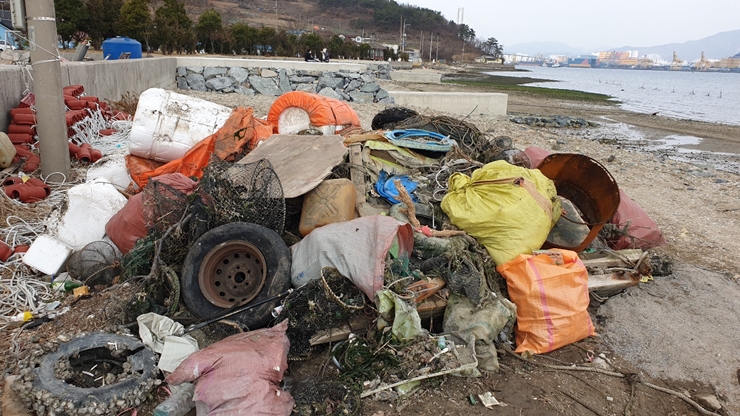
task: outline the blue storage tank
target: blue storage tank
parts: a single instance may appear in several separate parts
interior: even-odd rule
[[[102,45],[104,59],[110,60],[125,59],[131,59],[142,58],[142,50],[141,43],[133,39],[126,37],[117,37],[115,38],[110,38],[105,40]]]

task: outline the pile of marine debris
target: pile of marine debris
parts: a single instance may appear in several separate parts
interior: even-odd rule
[[[158,406],[156,414],[183,414],[194,406],[204,412],[246,409],[305,414],[359,413],[363,396],[392,400],[428,379],[451,374],[474,377],[499,368],[497,346],[514,345],[517,353],[545,353],[595,334],[587,307],[655,275],[652,256],[646,250],[665,242],[654,221],[622,192],[609,172],[595,160],[579,154],[552,154],[539,148],[515,149],[508,137],[490,137],[468,122],[448,117],[426,116],[406,108],[392,107],[378,113],[367,131],[344,104],[311,95],[293,97],[294,105],[279,105],[280,111],[312,110],[304,126],[288,125],[253,118],[252,109],[234,109],[217,122],[197,118],[210,105],[191,98],[192,115],[177,114],[199,138],[184,149],[161,149],[156,142],[164,140],[168,114],[162,110],[160,124],[147,122],[144,110],[117,133],[122,145],[142,150],[137,155],[113,152],[87,171],[88,182],[55,190],[65,194],[64,204],[24,254],[15,254],[14,277],[44,296],[29,296],[6,312],[9,328],[24,322],[28,330],[58,316],[62,290],[76,287],[75,303],[112,289],[119,292],[117,324],[136,323],[140,340],[111,333],[81,334],[74,339],[60,338],[34,347],[11,369],[18,378],[8,384],[24,404],[40,414],[113,414],[141,404],[153,388],[166,382],[173,396]],[[280,384],[290,361],[327,357],[338,370],[323,377]],[[230,322],[241,332],[224,338],[205,331],[220,322]],[[157,91],[162,109],[183,97]],[[43,276],[49,276],[58,292],[50,292]],[[555,311],[544,302],[565,306]],[[280,134],[285,127],[298,134]],[[2,281],[12,291],[14,282]]]

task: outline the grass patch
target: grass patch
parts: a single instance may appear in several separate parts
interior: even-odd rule
[[[543,82],[558,82],[549,80],[525,77],[492,76],[484,74],[465,73],[461,74],[446,75],[441,82],[446,83],[451,83],[468,86],[477,90],[489,92],[520,93],[539,97],[556,99],[596,103],[611,105],[618,103],[617,101],[611,100],[609,95],[584,92],[573,90],[536,87],[527,86],[528,83]]]

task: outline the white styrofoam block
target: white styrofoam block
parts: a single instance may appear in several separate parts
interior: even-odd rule
[[[219,129],[231,115],[232,109],[204,100],[157,88],[152,88],[143,92],[140,96],[131,131],[129,151],[133,155],[164,162],[168,162],[180,158],[193,146]]]
[[[57,239],[49,235],[44,234],[37,237],[23,257],[22,262],[27,265],[43,273],[50,275],[56,275],[72,252],[72,249]]]
[[[131,181],[128,170],[126,166],[125,153],[115,153],[104,157],[89,167],[87,172],[86,181],[91,182],[97,179],[111,184],[120,190],[124,190],[130,185]]]
[[[65,207],[53,213],[47,223],[47,228],[50,234],[76,251],[81,249],[90,242],[101,240],[105,234],[105,226],[111,217],[124,207],[127,200],[113,185],[103,182],[94,181],[71,187],[67,193],[68,199]]]

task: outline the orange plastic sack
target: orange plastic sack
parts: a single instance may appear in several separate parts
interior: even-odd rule
[[[575,342],[594,334],[594,328],[587,310],[589,304],[588,275],[585,267],[574,251],[553,249],[553,252],[562,254],[564,264],[558,265],[548,254],[530,255],[521,255],[509,262],[497,267],[497,271],[503,275],[506,280],[510,297],[517,307],[516,340],[517,347],[515,352],[520,353],[530,351],[536,354],[546,353]]]
[[[277,98],[272,105],[269,111],[267,120],[274,128],[274,133],[280,133],[278,128],[279,118],[282,113],[287,109],[293,107],[299,108],[305,111],[308,115],[310,119],[310,124],[315,127],[328,126],[336,126],[337,132],[352,127],[361,127],[359,118],[357,114],[348,103],[335,99],[316,94],[300,91],[292,91],[284,94]]]
[[[106,234],[121,252],[122,254],[126,254],[133,249],[137,240],[146,237],[149,229],[160,218],[151,218],[155,215],[150,211],[143,208],[155,203],[151,193],[141,192],[131,197],[123,208],[114,215],[107,223],[105,227]],[[176,190],[189,195],[195,190],[197,183],[182,174],[175,173],[161,175],[152,179]]]
[[[212,135],[202,140],[192,148],[180,159],[174,160],[152,170],[148,170],[141,166],[142,159],[128,154],[126,158],[127,167],[132,178],[140,188],[144,187],[150,178],[164,174],[179,172],[189,177],[202,178],[204,168],[209,164],[212,154],[223,160],[230,161],[245,148],[252,150],[261,141],[272,135],[272,127],[269,123],[254,117],[252,108],[236,108],[221,128]]]

